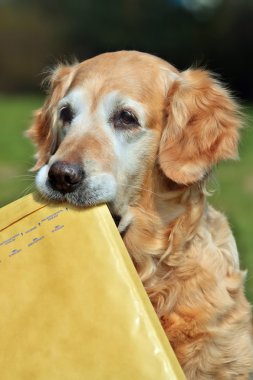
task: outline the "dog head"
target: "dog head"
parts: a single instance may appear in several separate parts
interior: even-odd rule
[[[50,79],[50,93],[44,105],[36,114],[34,122],[28,133],[37,146],[37,162],[34,168],[37,172],[36,183],[39,190],[47,198],[61,201],[65,200],[79,206],[91,205],[108,202],[116,214],[124,213],[128,205],[135,202],[146,177],[157,167],[162,175],[181,185],[187,185],[203,180],[217,161],[237,157],[238,130],[240,126],[240,117],[237,106],[227,91],[207,71],[190,69],[181,73],[165,61],[145,53],[133,52],[116,52],[101,55],[94,58],[72,66],[61,65],[54,70]]]

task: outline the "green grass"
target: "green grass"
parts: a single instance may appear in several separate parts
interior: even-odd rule
[[[240,153],[240,161],[234,163],[233,161],[220,164],[215,174],[215,193],[209,200],[216,208],[225,213],[228,218],[231,227],[236,239],[240,255],[241,267],[248,270],[248,275],[246,281],[246,290],[248,298],[253,302],[253,169],[253,107],[245,107],[245,112],[247,116],[247,127],[241,132],[241,141],[239,149]]]
[[[246,285],[246,291],[249,298],[253,304],[253,169],[253,131],[250,126],[242,131],[242,137],[240,147],[240,152],[241,160],[238,162],[229,162],[221,164],[216,171],[215,180],[211,180],[210,187],[215,189],[214,195],[209,198],[209,202],[213,204],[227,215],[232,229],[237,241],[241,259],[241,267],[248,270],[248,275]],[[28,169],[32,167],[34,162],[32,157],[34,152],[32,145],[24,136],[24,131],[28,128],[31,123],[33,110],[39,107],[42,103],[42,98],[29,96],[10,97],[2,96],[0,99],[1,131],[0,148],[0,207],[28,193],[34,189],[30,187],[33,182],[32,176],[28,173]],[[253,108],[247,107],[246,112],[250,119],[253,118]]]
[[[32,173],[28,173],[28,169],[32,167],[34,162],[33,158],[34,150],[32,145],[24,135],[24,131],[31,125],[33,110],[39,107],[42,102],[42,98],[36,97],[21,96],[13,97],[0,96],[0,111],[1,119],[0,130],[1,134],[0,143],[0,207],[22,196],[29,192],[29,188],[32,182]]]

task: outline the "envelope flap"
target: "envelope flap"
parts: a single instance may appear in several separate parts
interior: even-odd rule
[[[19,199],[4,207],[0,208],[1,212],[0,225],[0,232],[6,228],[11,225],[30,214],[46,206],[48,203],[47,201],[40,199],[39,195],[35,193],[31,193],[25,197]]]

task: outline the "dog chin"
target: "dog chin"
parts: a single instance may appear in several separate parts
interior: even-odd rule
[[[52,188],[47,178],[48,170],[48,165],[45,165],[38,173],[36,177],[36,185],[37,189],[42,196],[47,199],[58,202],[67,202],[76,206],[82,207],[98,205],[98,204],[111,202],[115,201],[117,190],[116,182],[114,178],[111,174],[104,173],[93,177],[88,183],[84,183],[73,192],[66,193],[62,193]]]

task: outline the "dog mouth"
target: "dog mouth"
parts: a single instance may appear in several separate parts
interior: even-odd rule
[[[92,206],[104,203],[112,203],[116,197],[117,189],[116,181],[113,175],[109,173],[101,173],[88,176],[84,176],[83,172],[76,168],[75,169],[71,168],[67,171],[65,171],[65,175],[59,175],[57,178],[51,174],[48,165],[46,165],[40,169],[35,180],[37,188],[41,195],[50,200],[61,202],[65,201],[76,206],[83,207]]]
[[[77,207],[89,207],[98,205],[103,203],[107,204],[109,210],[116,226],[119,230],[122,237],[123,237],[127,229],[125,226],[121,229],[122,216],[119,214],[113,211],[112,203],[114,199],[115,195],[113,189],[105,191],[103,187],[89,188],[84,184],[78,188],[71,192],[61,192],[53,189],[52,185],[48,179],[43,187],[41,184],[37,184],[37,188],[41,195],[47,199],[52,200],[56,202],[67,202]]]
[[[118,189],[115,177],[110,173],[100,173],[95,175],[85,176],[79,172],[77,176],[72,176],[72,183],[63,184],[62,179],[56,183],[54,178],[50,178],[49,171],[49,165],[44,165],[39,171],[35,179],[37,189],[42,196],[47,199],[56,202],[66,202],[77,207],[89,207],[101,204],[106,204],[119,231],[123,237],[132,221],[132,216],[127,211],[128,207],[121,204],[117,204],[117,193]],[[83,178],[77,183],[77,179],[81,177]],[[66,182],[70,182],[68,177]]]

